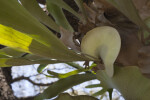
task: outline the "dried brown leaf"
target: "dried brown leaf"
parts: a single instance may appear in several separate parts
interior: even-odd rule
[[[130,29],[125,29],[123,30],[119,29],[119,32],[121,37],[121,41],[122,43],[120,52],[116,62],[122,64],[123,66],[136,65],[137,65],[138,55],[138,50],[140,49],[142,45],[137,36],[136,32],[133,32],[132,29],[128,30]]]
[[[139,54],[138,61],[138,65],[140,69],[143,74],[150,74],[150,46],[146,46],[142,47],[138,52]]]
[[[66,46],[71,48],[72,49],[76,51],[79,51],[81,49],[77,46],[76,46],[73,40],[75,39],[73,39],[74,35],[73,32],[68,32],[70,31],[63,29],[65,28],[60,27],[60,31],[61,35],[60,39]]]
[[[116,62],[124,66],[135,65],[139,64],[138,63],[138,51],[142,46],[143,45],[141,41],[139,40],[138,35],[139,27],[132,22],[125,16],[119,11],[104,0],[94,0],[94,2],[93,2],[87,6],[85,10],[91,15],[87,17],[92,18],[86,25],[81,24],[79,27],[79,31],[84,35],[85,33],[91,29],[96,27],[97,26],[101,26],[106,25],[114,27],[118,30],[121,37],[122,43],[121,50],[117,59]],[[93,15],[91,14],[95,14]],[[91,26],[92,24],[92,28]],[[92,15],[92,17],[91,16]]]
[[[148,0],[132,0],[135,6],[136,7],[141,18],[144,19],[150,16],[150,1]]]

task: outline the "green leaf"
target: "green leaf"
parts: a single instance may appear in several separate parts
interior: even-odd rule
[[[17,50],[7,47],[3,47],[5,48],[0,49],[0,54],[5,56],[8,57],[20,57],[24,54],[26,53],[22,52],[21,52]]]
[[[62,63],[62,61],[52,60],[37,60],[33,61],[23,58],[19,57],[21,58],[0,58],[0,67],[4,67],[17,66],[25,65],[38,64],[51,64],[58,63]]]
[[[68,11],[75,15],[77,17],[81,20],[82,19],[81,16],[68,5],[62,0],[47,0],[47,3],[50,2],[56,5],[61,8],[63,8]]]
[[[150,32],[146,31],[148,30],[143,30],[144,35],[144,39],[145,39],[149,38],[150,34]],[[149,28],[150,28],[150,17],[148,17],[148,18],[144,20],[144,21]],[[150,41],[150,40],[147,40],[146,43],[149,43]]]
[[[37,72],[40,73],[42,72],[45,67],[47,67],[48,64],[40,64],[38,67]]]
[[[25,42],[28,44],[22,45],[20,48],[19,46],[16,42],[15,46],[13,43],[13,45],[9,43],[9,46],[12,47],[12,46],[17,49],[22,50],[25,52],[31,53],[32,52],[37,52],[36,54],[50,58],[67,61],[77,61],[88,60],[88,59],[84,57],[79,55],[65,47],[63,43],[55,36],[54,36],[52,32],[50,31],[36,19],[24,8],[19,4],[17,0],[10,0],[9,2],[5,0],[0,0],[0,14],[1,12],[0,19],[0,24],[8,26],[20,31],[27,35],[26,37],[29,36],[27,39],[29,40]],[[40,45],[38,49],[34,49],[34,51],[32,47],[34,45],[38,46],[39,44],[40,43]],[[42,47],[46,48],[42,51],[38,50],[42,48],[44,48]],[[32,46],[28,48],[26,47],[30,45],[32,45]],[[23,41],[19,43],[21,43],[24,41],[20,40],[21,41]],[[16,36],[11,35],[14,37]],[[6,44],[6,42],[3,43]],[[31,40],[34,39],[36,40]],[[38,41],[39,43],[37,43]],[[39,54],[40,53],[42,54]],[[46,54],[47,53],[49,54]]]
[[[64,74],[58,73],[48,70],[47,69],[48,74],[54,75],[52,76],[48,76],[51,77],[64,78],[68,77],[72,75],[79,74],[77,73],[89,71],[94,67],[96,66],[96,64],[92,64],[89,68],[82,68],[75,70],[72,71]]]
[[[54,100],[98,100],[98,99],[91,96],[86,95],[72,96],[67,93],[62,93]]]
[[[0,54],[0,58],[9,58],[10,56]]]
[[[51,85],[41,94],[34,99],[34,100],[38,100],[49,99],[56,96],[60,93],[74,86],[75,85],[79,84],[83,82],[91,80],[96,78],[94,74],[88,73],[84,74],[79,74],[75,75],[62,79],[59,80]]]
[[[5,0],[1,0],[0,3],[0,8],[1,6],[0,12],[1,14],[0,19],[0,23],[4,25],[9,26],[26,34],[30,36],[40,42],[48,46],[50,46],[51,42],[49,42],[53,40],[55,39],[58,40],[53,34],[52,36],[52,33],[36,19],[31,15],[30,14],[27,10],[20,5],[17,0],[12,0],[8,2]],[[52,40],[51,39],[51,38],[55,38],[53,39]],[[4,9],[6,10],[3,10]]]
[[[87,69],[81,68],[83,69],[78,69],[64,74],[57,73],[49,70],[47,70],[48,74],[50,74],[56,77],[61,78],[65,78],[70,76],[73,75],[77,74],[81,72],[89,71],[89,69]]]
[[[106,91],[107,93],[107,89],[103,89],[91,95],[94,96],[99,96],[105,93]]]
[[[77,5],[82,13],[84,17],[83,19],[83,23],[86,24],[87,20],[87,15],[83,5],[83,0],[74,0]],[[81,19],[81,21],[82,21],[82,20]]]
[[[69,64],[68,65],[77,69],[82,69],[84,67],[82,67],[78,64],[72,62],[68,62],[65,64]]]
[[[94,88],[101,87],[101,84],[91,84],[93,85],[89,85],[84,88]]]
[[[62,93],[54,100],[75,100],[71,97],[73,96],[71,96],[67,93]]]
[[[22,33],[11,28],[6,26],[0,25],[0,36],[1,34],[0,40],[0,44],[5,45],[12,48],[17,49],[23,52],[31,53],[32,55],[32,53],[40,56],[48,57],[52,57],[51,53],[49,52],[51,49],[44,45],[38,42],[32,38],[23,33]],[[12,49],[11,51],[13,52]]]
[[[140,17],[132,1],[133,0],[105,0],[107,1],[119,10],[132,21],[136,24],[143,28],[144,29],[148,30],[150,33],[150,30],[145,24]]]
[[[112,78],[108,77],[108,76],[104,70],[99,70],[97,73],[97,77],[101,82],[102,86],[105,88],[111,89],[114,88],[118,90],[126,100],[149,100],[150,96],[149,93],[150,95],[150,79],[147,78],[142,75],[138,67],[134,66],[127,66],[122,68],[120,67],[115,67],[115,73],[113,77]]]
[[[119,33],[115,28],[108,26],[100,26],[102,27],[97,27],[87,32],[85,36],[83,38],[81,44],[81,51],[85,54],[87,54],[98,59],[100,57],[102,60],[104,64],[105,68],[105,70],[110,77],[112,77],[114,73],[114,63],[117,58],[118,55],[120,51],[121,45],[121,39]]]
[[[57,32],[59,32],[59,26],[47,15],[46,14],[38,4],[36,0],[20,0],[22,5],[36,18],[42,23],[46,25]]]
[[[19,49],[21,51],[30,53],[29,48],[28,48],[30,45],[32,41],[32,38],[24,34],[9,27],[5,26],[4,26],[0,24],[0,36],[1,34],[0,40],[0,44],[5,45],[10,47]]]
[[[112,97],[113,89],[109,89],[107,90],[109,93],[109,99],[112,100]]]
[[[25,54],[24,56],[23,54],[23,58],[31,60],[43,60],[47,58],[39,56],[32,54]]]
[[[53,17],[55,20],[57,24],[66,29],[72,32],[74,32],[73,28],[71,26],[67,20],[62,10],[63,9],[58,6],[52,3],[51,0],[47,0],[47,4],[46,2],[47,6],[47,8],[49,12]]]

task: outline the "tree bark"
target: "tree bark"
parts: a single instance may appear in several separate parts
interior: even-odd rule
[[[6,78],[3,72],[2,68],[0,68],[0,100],[17,100],[17,99],[14,95],[12,90],[10,86],[7,82]]]
[[[18,100],[14,95],[12,90],[10,84],[12,80],[11,73],[11,67],[9,68],[0,68],[0,100]],[[0,45],[0,49],[5,47],[6,46]]]
[[[11,74],[11,67],[3,67],[5,68],[0,68],[0,100],[33,100],[34,97],[20,98],[15,97],[11,87],[11,84],[13,81]],[[4,46],[0,44],[0,49],[4,48],[6,46]]]

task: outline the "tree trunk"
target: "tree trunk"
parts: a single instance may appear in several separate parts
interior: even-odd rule
[[[13,81],[11,74],[11,67],[2,67],[4,68],[0,68],[0,100],[33,100],[34,98],[34,97],[20,98],[15,97],[11,87],[11,84]],[[0,49],[4,47],[5,46],[0,45]]]
[[[17,100],[17,98],[15,97],[11,88],[7,81],[2,69],[1,67],[0,70],[0,100]]]
[[[19,98],[15,97],[11,88],[11,85],[9,84],[13,83],[13,80],[11,74],[11,67],[3,67],[5,68],[0,68],[0,78],[1,79],[5,80],[3,81],[6,81],[1,83],[1,80],[0,80],[0,100],[33,100],[34,99],[34,95],[33,97]],[[5,92],[4,89],[2,91],[1,87],[5,87],[1,85],[4,83],[7,84],[7,87],[5,86],[7,90]],[[7,96],[2,96],[5,94]],[[2,78],[1,77],[2,75],[4,77]],[[4,94],[1,95],[2,92]]]

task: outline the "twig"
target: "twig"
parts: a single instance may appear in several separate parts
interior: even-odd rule
[[[37,83],[30,79],[30,77],[26,77],[22,76],[17,78],[16,78],[12,80],[12,84],[13,83],[17,81],[23,80],[27,80],[33,84],[33,85],[44,86],[48,86],[53,84],[53,82],[51,83],[46,84],[42,83]]]

